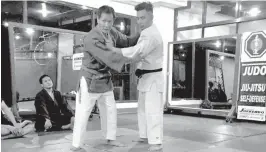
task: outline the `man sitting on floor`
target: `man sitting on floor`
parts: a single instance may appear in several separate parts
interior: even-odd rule
[[[69,109],[68,108],[66,103],[61,95],[62,94],[58,91],[53,89],[53,83],[51,79],[48,75],[42,75],[39,80],[40,83],[43,88],[35,97],[36,119],[35,127],[37,132],[44,131],[57,131],[63,129],[72,129],[74,121],[73,112]]]
[[[22,136],[27,134],[34,130],[33,126],[32,125],[28,125],[32,123],[33,122],[26,120],[21,123],[19,123],[16,121],[14,116],[10,109],[5,103],[2,99],[1,104],[1,139],[13,138],[18,137],[22,137]]]

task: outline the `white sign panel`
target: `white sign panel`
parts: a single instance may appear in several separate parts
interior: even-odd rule
[[[266,101],[266,31],[260,31],[256,32],[248,32],[243,34],[241,40],[241,54],[240,73],[239,96],[238,103],[237,118],[242,119],[260,121],[265,121]]]
[[[73,54],[72,65],[73,70],[80,70],[82,65],[82,59],[84,56],[84,54],[82,53],[75,53],[77,54]]]
[[[238,106],[238,116],[237,114],[238,119],[254,120],[261,121],[265,121],[265,111],[266,111],[265,107],[261,107],[247,106]]]

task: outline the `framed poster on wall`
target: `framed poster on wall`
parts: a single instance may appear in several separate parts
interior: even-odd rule
[[[73,55],[72,64],[73,68],[72,66],[73,70],[80,70],[82,65],[82,59],[84,56],[84,54],[82,53],[76,53],[74,54]]]
[[[249,32],[243,33],[241,40],[241,52],[240,75],[240,81],[238,106],[237,115],[237,119],[242,119],[260,121],[265,121],[266,107],[266,103],[265,105],[266,99],[266,31],[260,31],[256,32]]]

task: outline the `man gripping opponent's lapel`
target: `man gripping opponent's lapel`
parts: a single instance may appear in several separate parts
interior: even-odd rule
[[[113,87],[110,70],[114,70],[120,72],[123,66],[128,60],[120,54],[115,54],[107,48],[111,46],[115,46],[126,47],[132,46],[136,44],[139,37],[140,36],[128,37],[119,32],[113,27],[113,23],[115,18],[115,13],[113,8],[108,6],[103,6],[98,9],[98,15],[97,17],[98,25],[87,34],[84,39],[84,50],[83,52],[84,56],[82,60],[82,67],[80,71],[80,78],[78,84],[76,99],[75,121],[73,135],[72,150],[79,150],[82,144],[82,137],[86,129],[88,119],[97,99],[98,106],[100,111],[101,119],[101,127],[103,134],[104,138],[107,140],[107,144],[115,146],[122,146],[124,145],[116,141],[117,117],[117,112],[115,100],[114,101]]]

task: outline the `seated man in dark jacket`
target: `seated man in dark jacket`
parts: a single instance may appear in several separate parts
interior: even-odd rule
[[[36,119],[35,127],[37,132],[42,131],[49,131],[65,129],[72,129],[73,124],[74,120],[73,113],[70,109],[67,108],[67,105],[60,93],[59,91],[53,89],[53,83],[51,79],[48,75],[42,75],[39,80],[40,83],[43,88],[35,97]]]

